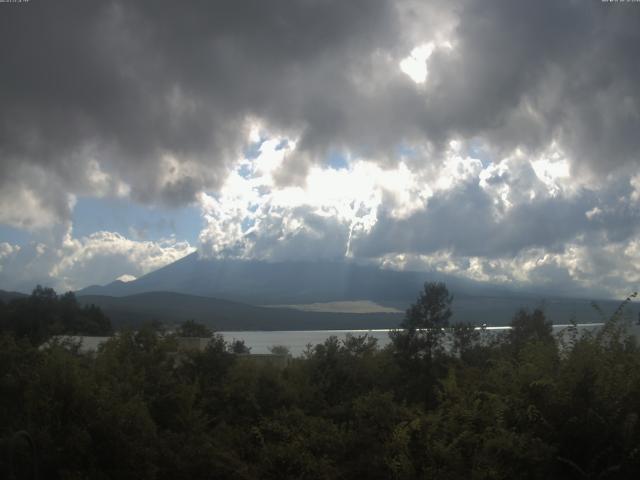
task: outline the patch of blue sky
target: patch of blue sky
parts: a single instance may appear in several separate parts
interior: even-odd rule
[[[397,154],[401,157],[415,158],[418,154],[418,151],[413,147],[407,144],[401,144],[396,147]]]
[[[255,219],[251,218],[245,218],[242,220],[241,227],[243,232],[246,232],[256,224]]]
[[[281,150],[288,147],[289,145],[289,140],[285,138],[286,139],[282,139],[276,147],[275,151]]]
[[[348,169],[349,165],[349,160],[347,156],[343,152],[337,151],[331,151],[328,156],[327,163],[332,169],[337,170],[344,169]]]
[[[18,245],[22,246],[28,244],[32,239],[32,235],[29,231],[22,229],[16,228],[8,225],[0,224],[0,243],[6,242],[13,245]]]
[[[237,171],[240,176],[246,179],[251,177],[253,173],[252,168],[247,164],[242,164],[238,170]]]
[[[107,231],[116,232],[132,239],[156,241],[173,236],[178,240],[185,240],[194,245],[197,241],[202,225],[202,221],[199,209],[195,206],[189,206],[173,209],[135,204],[125,199],[105,199],[86,197],[79,197],[73,212],[73,222],[74,236],[78,237],[87,236],[98,231]]]
[[[489,153],[486,149],[485,145],[479,138],[474,138],[469,141],[468,148],[468,155],[473,158],[481,161],[484,168],[485,167],[492,163],[492,159],[490,158]]]
[[[256,158],[259,156],[261,147],[263,143],[268,139],[264,138],[260,138],[260,140],[252,143],[247,146],[244,151],[243,154],[245,158],[251,160]]]

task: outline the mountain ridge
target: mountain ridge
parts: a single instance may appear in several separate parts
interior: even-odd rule
[[[297,304],[355,300],[369,300],[380,303],[413,301],[425,281],[444,281],[455,295],[475,294],[505,296],[529,296],[525,293],[515,293],[506,288],[434,273],[385,269],[348,262],[305,262],[301,261],[269,262],[250,260],[211,259],[201,258],[195,252],[130,282],[115,281],[103,286],[90,286],[77,291],[79,295],[99,295],[122,296],[155,291],[169,291],[231,300],[257,305],[284,304]]]
[[[83,304],[94,304],[101,308],[111,320],[115,327],[126,326],[135,326],[154,320],[169,324],[173,324],[192,319],[220,331],[229,330],[302,330],[396,328],[399,324],[403,315],[396,313],[344,313],[310,312],[284,308],[262,307],[209,297],[170,292],[146,292],[127,296],[115,297],[99,295],[78,295],[78,301]]]

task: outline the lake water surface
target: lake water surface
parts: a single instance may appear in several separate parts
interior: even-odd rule
[[[358,335],[368,335],[378,340],[378,347],[384,347],[390,342],[389,335],[390,329],[376,329],[372,330],[328,330],[306,331],[240,331],[218,332],[229,342],[235,339],[244,340],[246,346],[251,348],[251,353],[260,354],[269,353],[269,348],[276,345],[287,346],[293,356],[301,356],[308,344],[314,345],[322,343],[331,336],[336,336],[340,340],[346,339],[347,334]],[[496,327],[487,327],[483,329],[478,327],[475,329],[489,336],[508,331],[510,327],[500,326]],[[577,324],[582,331],[596,329],[604,324],[600,323],[591,323],[589,324]],[[554,332],[558,333],[571,325],[553,325]]]
[[[384,347],[390,342],[389,337],[390,329],[374,329],[372,330],[326,330],[304,331],[236,331],[216,332],[223,336],[226,341],[243,340],[246,346],[251,349],[251,353],[258,354],[270,353],[270,348],[277,345],[287,347],[293,356],[301,356],[309,344],[313,346],[322,343],[331,336],[336,336],[340,340],[344,340],[348,334],[359,336],[366,334],[378,340],[378,347]],[[71,337],[81,341],[83,351],[97,351],[98,346],[111,337],[85,337]],[[498,326],[496,327],[475,328],[486,338],[508,331],[510,327]],[[596,330],[604,324],[601,323],[577,324],[578,329],[584,332]],[[562,335],[570,325],[553,325],[554,333]],[[640,336],[640,327],[633,325],[632,330],[635,334]]]

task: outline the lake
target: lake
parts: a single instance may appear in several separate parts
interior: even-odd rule
[[[305,331],[232,331],[216,332],[223,336],[226,341],[243,340],[246,346],[251,349],[251,353],[258,354],[268,353],[271,346],[279,345],[287,347],[293,356],[298,356],[302,355],[308,344],[314,345],[322,343],[331,336],[335,336],[342,341],[348,334],[357,335],[368,335],[378,340],[378,347],[385,347],[390,341],[388,336],[390,329],[373,329],[371,330],[327,330]],[[79,336],[77,337],[69,337],[82,341],[81,349],[85,351],[96,351],[98,346],[111,337],[99,337]],[[505,326],[475,328],[487,337],[508,331],[511,327]],[[584,331],[594,330],[601,327],[603,323],[577,324],[578,329]],[[562,334],[570,325],[566,324],[553,325],[555,334]],[[636,335],[640,335],[640,328],[636,324],[631,329]]]
[[[269,353],[269,348],[275,345],[287,346],[293,356],[301,356],[309,343],[313,345],[322,343],[331,336],[335,336],[342,340],[346,338],[347,334],[358,335],[368,335],[378,340],[378,347],[384,347],[390,342],[389,335],[390,329],[375,329],[371,330],[328,330],[306,331],[237,331],[219,332],[228,342],[235,339],[244,340],[246,346],[251,348],[251,353],[261,354]],[[485,327],[484,330],[477,326],[475,330],[484,331],[489,335],[493,335],[510,330],[509,326]],[[604,323],[591,323],[587,324],[578,324],[578,329],[588,330],[600,327]],[[559,332],[571,325],[565,324],[553,326],[555,332]]]

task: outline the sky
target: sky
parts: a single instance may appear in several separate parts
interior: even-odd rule
[[[637,290],[640,283],[640,3],[593,0],[514,1],[314,0],[128,1],[32,0],[21,3],[0,3],[0,263],[0,289],[30,291],[38,282],[62,290],[136,278],[195,251],[205,258],[281,260],[348,261],[397,269],[421,270],[529,290],[581,296],[620,297]]]

